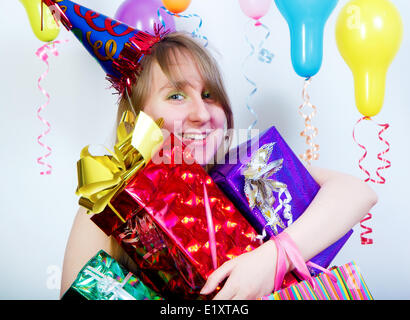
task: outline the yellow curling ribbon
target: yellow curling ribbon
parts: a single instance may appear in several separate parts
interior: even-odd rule
[[[87,145],[81,152],[80,159],[77,163],[78,183],[76,194],[81,197],[79,201],[80,205],[88,209],[88,213],[92,213],[96,214],[102,212],[108,205],[122,222],[126,222],[110,203],[111,199],[125,186],[128,180],[134,176],[134,174],[150,161],[151,157],[159,149],[163,142],[163,136],[161,130],[163,119],[155,121],[143,112],[141,111],[135,121],[134,115],[130,112],[126,111],[122,116],[120,123],[117,129],[117,139],[118,141],[114,147],[114,151],[106,150],[112,155],[96,156],[91,155]],[[127,123],[135,128],[130,132],[127,131]]]

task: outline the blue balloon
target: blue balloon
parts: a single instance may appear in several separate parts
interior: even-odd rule
[[[288,23],[290,32],[291,48],[291,56],[293,68],[298,75],[306,78],[314,76],[320,70],[323,57],[323,37],[325,24],[338,2],[338,0],[275,0],[276,5],[281,13]]]

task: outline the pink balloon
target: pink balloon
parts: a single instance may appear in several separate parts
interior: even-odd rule
[[[239,0],[239,3],[242,10],[247,16],[253,19],[258,20],[267,14],[270,8],[270,7],[272,0]]]

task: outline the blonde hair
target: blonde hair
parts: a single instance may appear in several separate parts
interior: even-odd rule
[[[152,80],[152,69],[154,62],[157,62],[164,73],[172,84],[178,89],[178,82],[170,67],[173,63],[177,51],[181,53],[188,53],[189,55],[197,65],[207,89],[211,93],[213,100],[221,105],[224,111],[227,121],[227,128],[229,133],[233,127],[233,116],[229,99],[216,61],[201,44],[197,43],[191,36],[180,32],[173,32],[168,34],[159,42],[153,46],[149,55],[144,56],[141,62],[142,70],[138,77],[137,81],[133,86],[132,91],[129,97],[126,92],[120,99],[118,105],[117,124],[124,111],[132,111],[136,116],[141,111],[146,102],[151,91],[150,84]]]

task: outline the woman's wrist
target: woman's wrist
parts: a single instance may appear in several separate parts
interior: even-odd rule
[[[269,247],[274,251],[274,255],[276,260],[273,262],[276,264],[276,268],[278,267],[278,263],[283,263],[283,262],[278,261],[278,249],[274,239],[272,237],[270,240],[265,243],[265,244],[269,243],[270,244]],[[294,266],[292,262],[289,258],[287,254],[285,253],[283,256],[284,266],[285,266],[286,274],[294,269]]]

